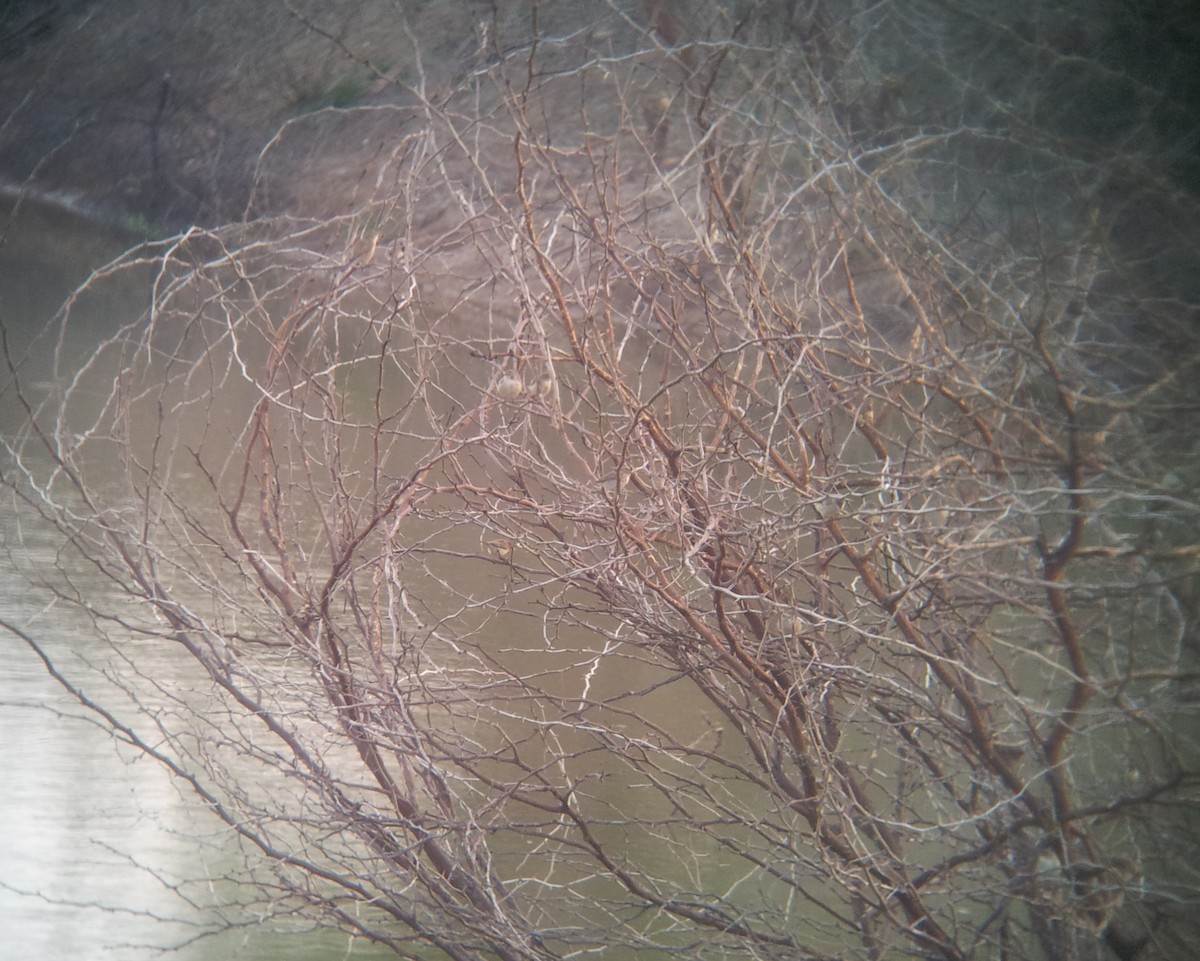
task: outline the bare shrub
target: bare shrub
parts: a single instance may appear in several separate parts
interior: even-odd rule
[[[1059,123],[1038,87],[1065,59],[1107,77],[1076,18],[1040,8],[1026,21],[917,3],[874,6],[699,5],[684,18],[661,4],[644,21],[613,5],[601,30],[549,33],[475,67],[446,100],[417,102],[362,208],[338,221],[275,220],[187,234],[132,254],[108,273],[154,272],[154,309],[121,329],[41,407],[31,406],[5,482],[136,603],[96,618],[101,635],[153,638],[200,666],[214,697],[111,725],[177,771],[254,850],[262,890],[408,956],[419,942],[451,958],[552,958],[605,949],[627,957],[1006,958],[1180,957],[1193,935],[1195,817],[1196,453],[1186,427],[1196,410],[1196,300],[1190,253],[1164,262],[1145,233],[1149,209],[1171,231],[1195,205],[1132,141],[1151,128],[1135,116],[1122,143],[1097,143]]]

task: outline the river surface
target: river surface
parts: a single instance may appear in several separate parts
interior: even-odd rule
[[[0,671],[0,961],[137,961],[168,956],[179,961],[320,961],[395,957],[366,941],[279,918],[284,905],[263,902],[261,889],[238,883],[254,860],[226,827],[160,765],[116,738],[81,706],[80,695],[126,719],[146,737],[150,719],[163,713],[165,729],[202,714],[213,687],[194,662],[157,638],[110,621],[90,622],[87,611],[133,612],[108,578],[64,548],[63,537],[4,486],[0,499],[0,623]],[[51,211],[26,208],[0,248],[0,305],[8,349],[20,367],[21,396],[47,405],[41,421],[52,423],[52,397],[118,328],[143,315],[150,275],[96,284],[96,291],[73,298],[69,324],[55,319],[63,301],[88,283],[89,275],[126,249],[118,237]],[[420,593],[426,614],[437,618],[441,607],[481,621],[472,634],[516,675],[529,674],[564,698],[611,698],[619,708],[626,693],[639,690],[638,715],[664,728],[699,723],[704,713],[694,694],[662,683],[662,673],[635,658],[613,655],[614,644],[570,624],[554,626],[554,652],[517,597],[507,597],[508,616],[497,616],[494,601],[512,588],[502,565],[486,563],[463,578],[463,565],[480,548],[480,530],[467,525],[437,533],[447,556],[445,571],[432,559],[428,569],[460,586],[440,593],[424,577]],[[6,367],[0,367],[0,440],[30,456],[25,409],[14,394]],[[606,771],[595,795],[642,814],[655,808],[657,794],[630,796],[627,771]],[[262,768],[233,758],[232,777],[261,789]],[[598,778],[604,757],[582,747],[573,761]],[[38,650],[79,690],[75,696],[51,675]],[[103,497],[106,464],[91,464],[94,491]],[[710,872],[725,863],[714,850],[704,863]],[[70,601],[55,598],[50,583],[77,595]],[[640,851],[641,862],[654,866],[659,852]],[[221,387],[228,402],[237,391],[237,384]],[[7,451],[0,464],[11,470]]]
[[[0,635],[0,957],[7,961],[141,961],[167,950],[180,961],[370,958],[391,956],[341,935],[249,923],[221,932],[218,923],[220,906],[238,897],[221,878],[235,872],[241,857],[229,833],[163,771],[83,717],[80,706],[49,673],[32,648],[6,629]],[[104,673],[121,679],[136,662],[137,672],[170,690],[186,690],[194,679],[179,675],[180,661],[146,643],[118,651],[97,641],[75,606],[58,602],[27,579],[63,566],[60,542],[30,519],[29,512],[7,496],[0,500],[0,619],[28,634],[87,694],[108,705],[119,688],[105,685]],[[54,378],[55,340],[46,334],[61,303],[94,269],[122,251],[125,242],[113,234],[54,211],[25,206],[14,226],[5,210],[0,217],[0,310],[11,353],[21,357],[34,393]],[[88,352],[90,344],[140,312],[145,288],[135,285],[85,304],[73,333],[61,345],[63,369]],[[24,418],[8,387],[8,371],[0,375],[0,431],[9,442]],[[99,600],[112,585],[82,567],[71,572],[78,590]],[[212,878],[207,890],[196,879]]]

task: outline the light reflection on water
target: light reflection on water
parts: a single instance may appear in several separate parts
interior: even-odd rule
[[[139,961],[180,945],[170,956],[182,961],[365,958],[385,956],[343,936],[307,931],[287,933],[253,923],[214,935],[220,905],[237,898],[227,879],[243,859],[230,833],[156,764],[113,741],[49,675],[32,650],[5,631],[0,649],[0,956],[7,961]],[[127,679],[131,664],[169,692],[194,687],[198,679],[183,677],[170,649],[132,640],[119,652],[99,643],[78,611],[37,592],[18,570],[34,576],[66,564],[57,544],[8,498],[0,502],[0,617],[31,635],[54,661],[101,704],[120,703],[124,694],[99,680],[98,666]],[[44,334],[58,305],[92,268],[120,251],[120,243],[91,228],[27,206],[18,231],[9,228],[0,251],[0,305],[11,350],[24,358],[36,393],[49,390],[53,373],[53,343]],[[108,296],[84,307],[67,353],[80,356],[88,343],[139,312],[140,289],[130,285],[126,301]],[[10,440],[23,415],[7,391],[0,407],[0,431]],[[109,586],[92,572],[72,570],[75,586],[99,596]]]
[[[149,873],[135,868],[137,864],[183,865],[196,859],[197,849],[178,831],[191,815],[164,773],[152,765],[121,755],[110,736],[81,717],[78,706],[50,677],[32,651],[9,635],[3,642],[8,654],[0,664],[3,707],[0,711],[0,764],[7,785],[0,799],[0,845],[4,852],[0,896],[0,925],[6,944],[5,958],[92,958],[107,945],[124,944],[129,949],[183,933],[183,928],[149,922],[144,916],[179,916],[180,901]],[[0,594],[0,615],[39,640],[51,657],[63,664],[78,663],[83,627],[61,607],[47,606],[8,570]],[[54,546],[39,542],[26,527],[17,539],[11,505],[5,504],[0,525],[5,546],[27,570],[46,569],[55,563]]]
[[[81,720],[57,717],[53,712],[79,713],[27,649],[8,636],[0,676],[5,706],[0,712],[0,762],[15,788],[0,795],[0,844],[0,958],[22,961],[94,958],[133,961],[155,956],[154,948],[185,945],[169,955],[182,961],[365,958],[391,956],[342,936],[252,924],[254,913],[274,906],[257,903],[248,914],[236,907],[249,893],[230,879],[244,875],[247,859],[228,831],[159,767]],[[424,603],[420,611],[431,628],[417,632],[422,666],[470,670],[473,655],[486,677],[521,676],[566,705],[590,700],[593,707],[579,714],[589,723],[639,736],[647,719],[680,743],[719,744],[723,735],[694,690],[666,678],[627,635],[600,636],[588,625],[543,621],[537,610],[538,591],[495,559],[480,561],[490,532],[483,525],[433,523],[427,531],[415,519],[403,541],[411,560],[395,559],[401,579]],[[7,569],[15,566],[34,574],[66,566],[82,594],[119,609],[119,598],[98,596],[110,587],[89,569],[57,555],[58,543],[22,522],[12,502],[0,505],[0,536],[12,557],[0,560],[0,616],[28,630],[101,703],[128,703],[121,685],[100,688],[98,667],[135,691],[152,707],[170,707],[172,697],[205,697],[209,683],[164,640],[134,640],[118,634],[106,641],[69,605],[49,606]],[[738,888],[727,857],[701,833],[670,823],[678,815],[644,774],[599,748],[604,741],[563,716],[543,725],[514,713],[506,730],[493,711],[473,731],[468,704],[454,715],[464,737],[516,739],[535,765],[539,748],[561,761],[563,775],[586,786],[586,803],[602,822],[596,830],[607,846],[658,877],[674,878],[681,858],[693,867],[684,889]],[[74,357],[138,313],[140,290],[130,286],[130,300],[88,303],[72,321]],[[245,387],[216,379],[202,388],[211,422],[223,428],[204,433],[216,459],[237,442],[221,404],[247,403]],[[520,830],[498,830],[493,853],[513,878],[538,874],[528,863],[528,840]],[[262,772],[262,765],[236,753],[248,740],[221,754],[246,781]],[[26,314],[18,339],[40,351],[49,338],[34,336],[48,318]],[[470,642],[465,652],[438,635],[436,624],[454,621],[453,637]],[[566,860],[553,880],[590,885]],[[677,758],[658,774],[686,779],[688,759]],[[0,412],[0,432],[19,428],[20,411]],[[101,484],[122,465],[89,463]],[[51,378],[49,358],[34,354],[36,377]],[[239,926],[209,937],[223,913]],[[26,263],[14,284],[39,283]],[[266,657],[255,666],[273,678],[275,665]],[[740,804],[735,783],[727,788],[729,803]],[[238,615],[234,611],[208,610],[217,620]],[[597,882],[588,891],[619,897]],[[193,599],[219,608],[222,597]],[[222,732],[233,741],[244,732],[236,728]],[[387,465],[399,477],[408,464]],[[374,404],[373,388],[360,399]],[[172,478],[187,487],[182,470]]]

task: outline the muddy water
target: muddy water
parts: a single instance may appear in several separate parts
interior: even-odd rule
[[[169,947],[181,961],[372,958],[392,956],[363,942],[280,923],[248,924],[241,906],[257,893],[237,882],[246,875],[247,858],[230,833],[160,767],[106,734],[50,675],[34,649],[9,630],[0,639],[0,772],[0,956],[9,961],[68,961],[92,957],[136,961]],[[429,624],[448,618],[503,672],[535,679],[542,690],[565,703],[604,702],[617,712],[636,706],[636,717],[667,728],[704,719],[694,692],[687,693],[638,655],[633,639],[540,620],[536,592],[507,565],[486,556],[488,531],[480,525],[434,525],[426,532],[414,523],[411,536],[430,545],[403,574]],[[27,634],[88,697],[145,726],[145,710],[179,712],[211,694],[211,683],[168,646],[89,620],[77,606],[56,601],[39,580],[67,581],[98,610],[123,609],[110,581],[61,550],[61,539],[10,494],[0,502],[0,619]],[[72,373],[105,338],[143,312],[148,278],[131,274],[126,283],[103,283],[78,298],[62,336],[55,318],[64,299],[124,246],[119,238],[47,212],[26,210],[0,252],[0,297],[11,354],[20,362],[23,390],[53,420],[55,402]],[[642,865],[669,874],[675,853],[647,851],[653,835],[634,836],[637,821],[669,816],[660,793],[632,790],[631,773],[603,756],[590,736],[555,723],[545,736],[545,750],[560,755],[571,779],[593,778],[595,803],[620,814],[610,845],[637,847]],[[27,413],[7,388],[0,409],[0,430],[6,443],[17,444]],[[208,411],[210,422],[253,401],[243,387],[222,383]],[[522,841],[499,838],[494,852],[500,862],[520,860]],[[93,481],[122,473],[116,458],[111,466],[97,463]],[[720,737],[705,727],[688,728],[687,741]],[[453,658],[432,639],[425,657]],[[174,479],[183,486],[201,480],[180,467]],[[375,396],[368,383],[361,398],[368,409]],[[104,377],[92,379],[102,402]],[[606,717],[617,728],[634,721]],[[221,932],[223,917],[238,924]],[[247,781],[262,773],[246,768]]]
[[[244,898],[226,877],[236,877],[241,855],[229,834],[159,768],[100,729],[51,675],[33,650],[9,630],[0,637],[0,956],[9,961],[73,961],[91,957],[128,961],[157,956],[161,948],[182,945],[172,956],[185,961],[364,958],[385,956],[345,937],[255,924],[214,934],[222,908]],[[52,404],[56,387],[101,338],[140,314],[146,287],[133,276],[127,284],[106,284],[102,295],[83,296],[62,338],[53,323],[64,298],[128,245],[124,238],[61,212],[24,205],[15,221],[0,210],[0,310],[9,352],[21,366],[27,396]],[[130,639],[115,648],[104,642],[77,609],[36,588],[39,576],[68,568],[73,584],[99,606],[111,601],[111,583],[63,557],[60,541],[9,496],[0,499],[0,619],[29,635],[88,696],[122,711],[132,707],[119,682],[138,676],[137,690],[165,704],[203,688],[198,678],[161,646]],[[26,416],[10,388],[6,365],[0,377],[0,437],[12,443]]]

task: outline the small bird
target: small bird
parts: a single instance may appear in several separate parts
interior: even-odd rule
[[[524,391],[524,386],[518,378],[510,374],[504,376],[498,383],[496,387],[496,394],[501,398],[505,400],[513,400],[521,396]]]
[[[501,559],[511,561],[514,547],[513,541],[507,538],[495,538],[484,541],[489,550]]]
[[[553,390],[554,384],[553,376],[548,372],[544,372],[537,381],[535,386],[531,389],[536,391],[537,396],[544,400],[549,398]]]

